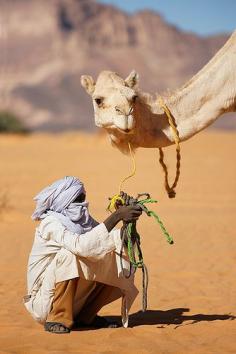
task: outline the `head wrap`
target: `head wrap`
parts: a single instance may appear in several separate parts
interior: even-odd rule
[[[94,226],[94,219],[89,215],[88,206],[88,202],[85,201],[80,203],[73,202],[80,194],[85,193],[84,185],[78,178],[69,176],[67,176],[62,179],[58,180],[38,193],[34,198],[36,202],[36,208],[32,216],[32,220],[43,220],[46,216],[53,215],[59,219],[62,224],[69,230],[76,233],[81,234],[91,230]]]

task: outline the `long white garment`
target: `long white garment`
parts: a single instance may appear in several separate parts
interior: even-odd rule
[[[27,278],[28,288],[28,295],[26,296],[25,305],[27,309],[38,322],[44,323],[50,310],[53,299],[56,283],[77,277],[81,277],[87,280],[96,281],[119,288],[122,293],[122,305],[121,309],[123,326],[128,327],[128,313],[134,300],[138,293],[137,289],[134,284],[134,274],[127,280],[122,274],[119,252],[121,247],[120,230],[114,230],[109,233],[103,223],[99,224],[90,231],[83,234],[79,235],[67,230],[55,216],[51,215],[46,217],[36,229],[34,243],[29,257]],[[123,258],[123,265],[127,274],[129,271],[129,263],[125,255]]]

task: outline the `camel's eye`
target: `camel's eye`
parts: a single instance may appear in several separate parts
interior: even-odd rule
[[[99,97],[97,98],[95,98],[95,100],[96,104],[100,107],[101,106],[103,102],[103,98]]]

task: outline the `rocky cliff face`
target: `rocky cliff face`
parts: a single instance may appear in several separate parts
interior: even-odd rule
[[[116,71],[125,77],[133,68],[139,72],[141,89],[151,92],[159,92],[168,88],[173,89],[182,84],[202,67],[227,40],[227,35],[205,38],[189,33],[184,32],[166,22],[159,14],[149,11],[142,11],[133,15],[129,15],[111,6],[103,5],[92,0],[30,0],[0,0],[1,42],[1,50],[4,54],[1,58],[1,80],[0,84],[1,94],[0,107],[8,107],[17,112],[31,129],[56,130],[77,128],[90,130],[94,128],[93,116],[91,102],[80,86],[80,75],[87,73],[96,76],[101,70],[108,69]]]

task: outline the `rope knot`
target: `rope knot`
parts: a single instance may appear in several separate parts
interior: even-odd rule
[[[175,198],[176,194],[177,193],[173,190],[169,190],[171,191],[168,191],[168,197],[171,198]]]

